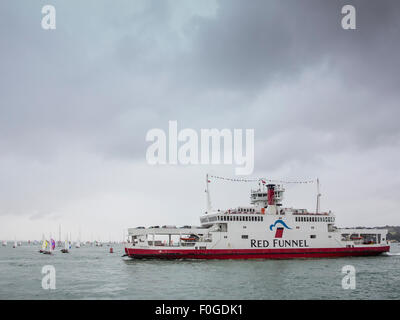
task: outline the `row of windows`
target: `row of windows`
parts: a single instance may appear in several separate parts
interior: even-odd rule
[[[267,193],[261,193],[263,194],[259,193],[258,194],[254,194],[252,195],[254,199],[255,198],[257,197],[255,196],[262,197],[267,197]]]
[[[297,222],[334,222],[334,217],[296,217],[295,220]]]
[[[255,212],[255,209],[253,208],[238,208],[238,212]]]
[[[223,221],[263,221],[263,217],[261,216],[235,216],[237,215],[231,216],[227,215],[229,216],[223,215],[225,216],[217,216],[218,220]]]

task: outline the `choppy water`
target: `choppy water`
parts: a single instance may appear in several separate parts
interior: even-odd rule
[[[26,244],[14,250],[10,244],[6,247],[0,247],[0,299],[400,299],[400,245],[393,244],[390,256],[320,259],[270,260],[172,261],[135,261],[120,257],[123,253],[123,246],[114,247],[114,254],[109,254],[109,247],[83,247],[79,249],[72,248],[70,254],[63,254],[57,250],[53,256],[38,254],[39,247]],[[56,272],[56,290],[46,290],[42,289],[42,268],[46,265],[54,265]],[[356,290],[343,290],[341,283],[344,276],[341,272],[344,265],[353,265],[356,269]]]

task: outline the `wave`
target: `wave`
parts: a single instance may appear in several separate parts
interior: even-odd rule
[[[392,256],[400,256],[400,252],[394,253],[388,252],[384,252],[383,255]]]

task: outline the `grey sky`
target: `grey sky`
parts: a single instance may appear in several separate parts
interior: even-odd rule
[[[396,1],[241,1],[237,0],[205,1],[171,0],[113,1],[53,1],[3,0],[0,4],[0,238],[40,238],[42,233],[57,232],[60,223],[65,231],[77,234],[79,229],[85,237],[122,238],[122,228],[152,224],[196,224],[205,205],[204,176],[206,172],[233,176],[233,167],[171,166],[152,167],[146,164],[146,132],[152,128],[167,128],[169,120],[178,120],[179,128],[255,128],[255,176],[289,179],[320,177],[323,189],[322,208],[335,211],[339,226],[400,224],[399,207],[400,178],[398,174],[400,125],[399,89],[400,4]],[[214,206],[221,207],[247,204],[250,184],[222,185],[215,181],[212,194]],[[315,203],[314,187],[288,187],[286,199],[288,205],[303,206],[313,211]],[[41,7],[52,3],[57,9],[57,28],[54,32],[41,29]],[[341,29],[341,6],[353,4],[357,11],[357,31]]]

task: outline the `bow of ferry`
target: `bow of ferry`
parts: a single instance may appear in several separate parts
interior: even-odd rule
[[[304,209],[283,208],[282,203],[284,189],[281,185],[271,184],[266,185],[262,184],[259,189],[251,191],[251,206],[234,208],[222,211],[218,210],[210,210],[200,217],[201,226],[187,226],[180,228],[173,226],[154,227],[146,228],[141,227],[128,229],[129,235],[129,242],[125,248],[126,255],[135,259],[258,259],[318,258],[327,257],[362,256],[376,255],[389,251],[390,247],[386,238],[387,230],[367,228],[336,228],[335,223],[335,215],[331,212],[319,212],[319,192],[317,199],[317,210],[313,214]]]

